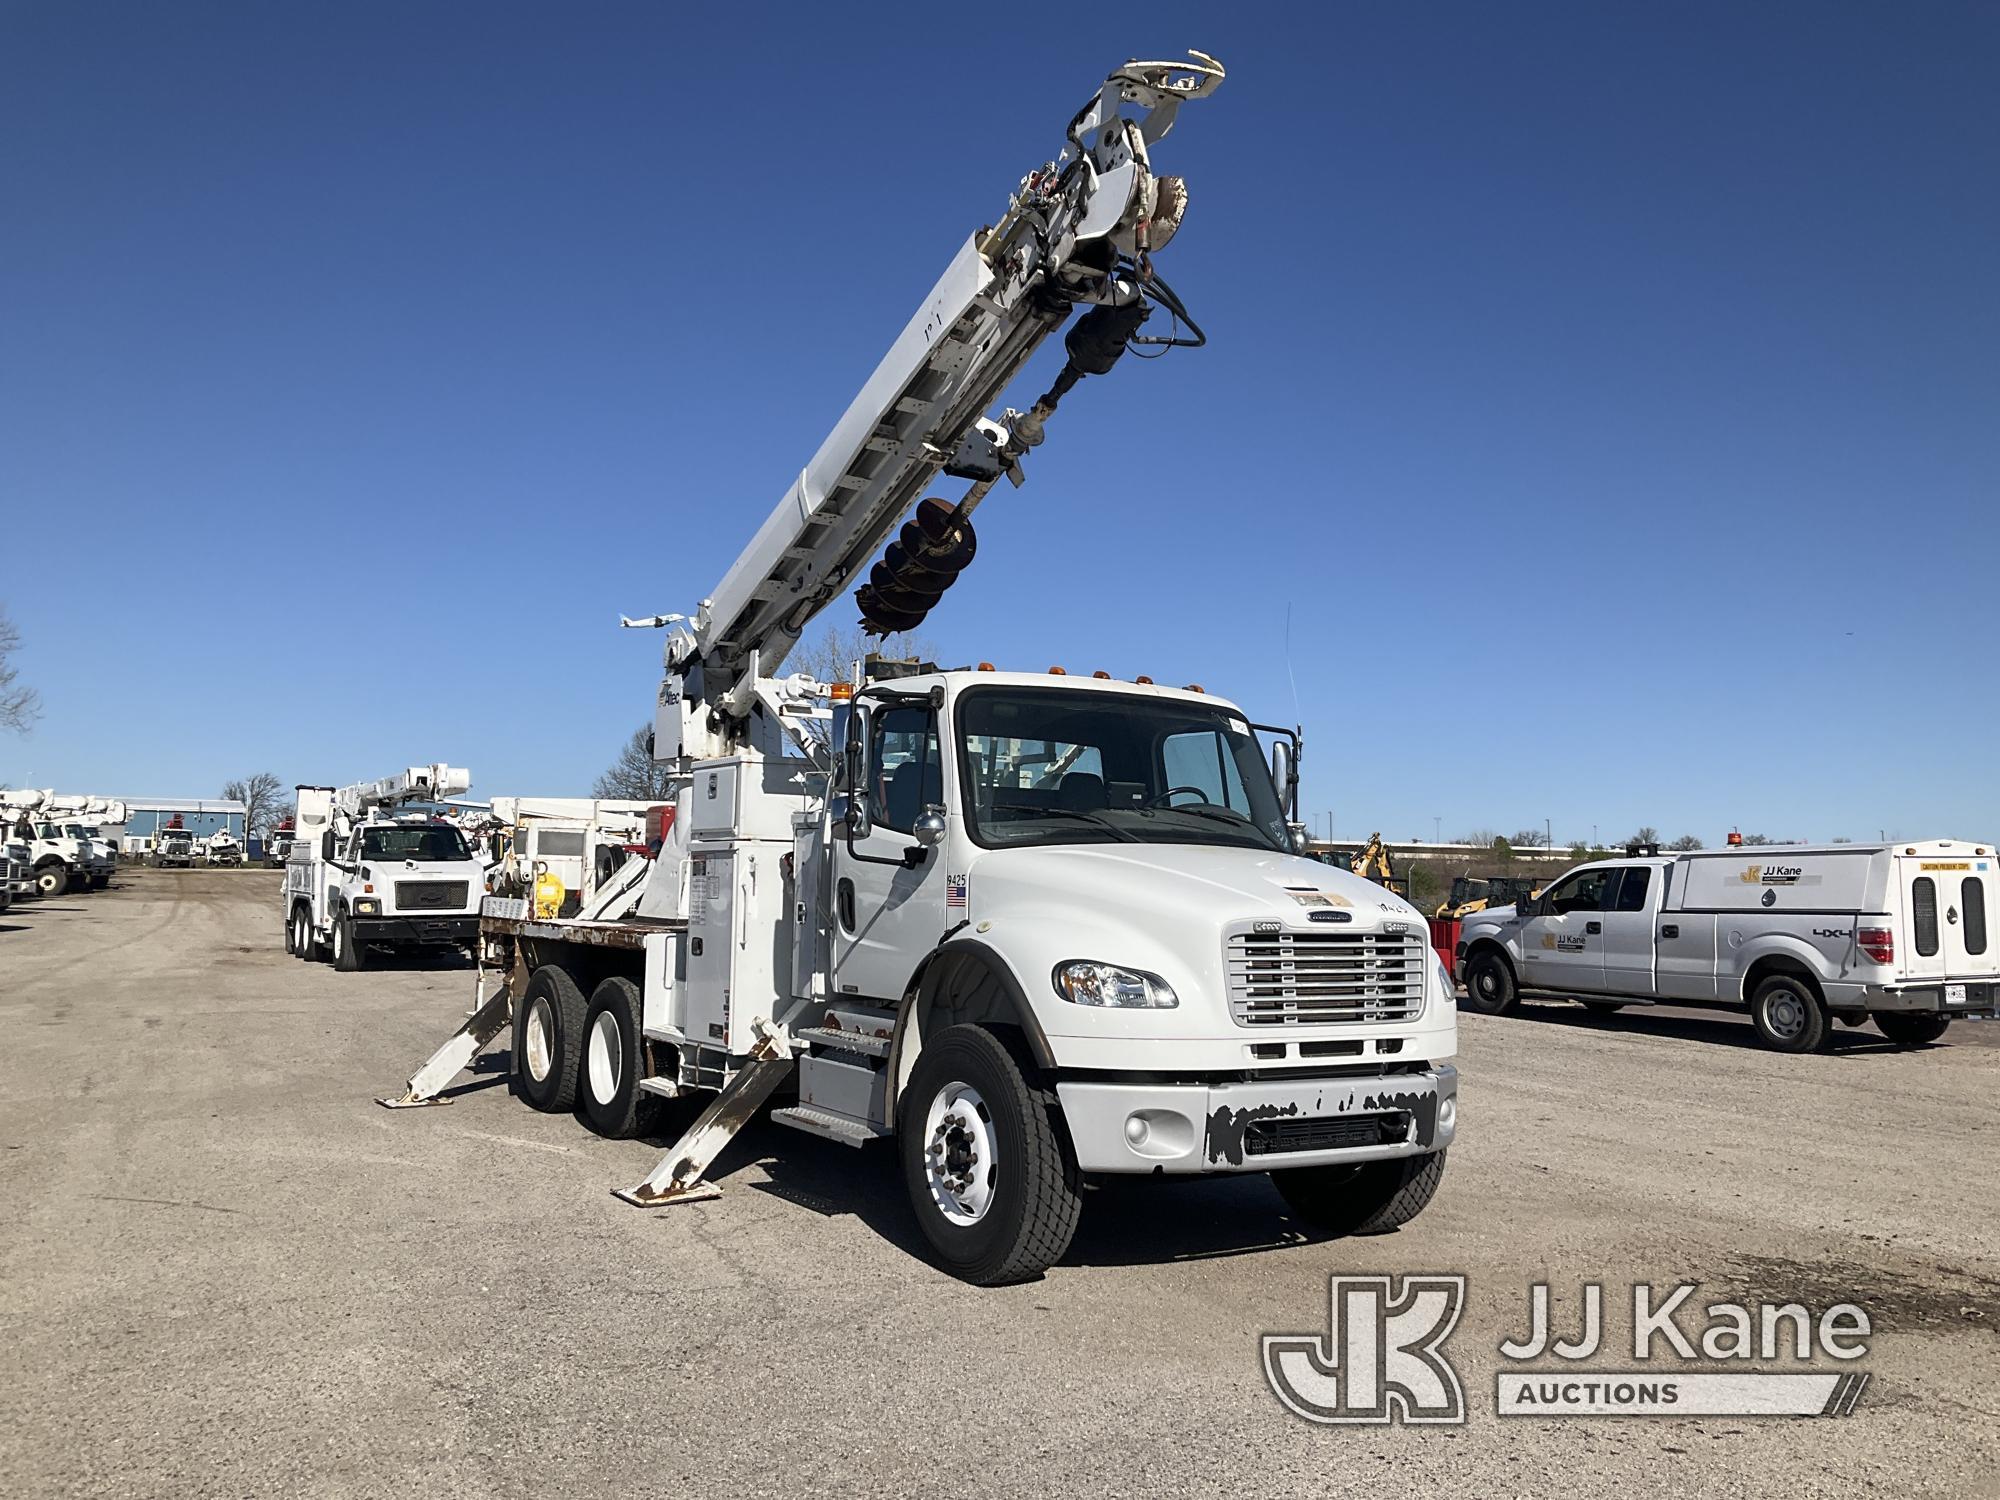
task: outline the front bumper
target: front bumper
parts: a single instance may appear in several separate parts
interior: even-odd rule
[[[1279,1168],[1359,1162],[1433,1153],[1449,1145],[1456,1132],[1456,1068],[1440,1063],[1422,1073],[1188,1084],[1057,1081],[1057,1091],[1081,1169],[1088,1172],[1181,1174],[1266,1171]]]
[[[431,945],[469,945],[476,941],[478,933],[477,915],[434,916],[385,916],[356,916],[351,919],[353,936],[356,942],[408,946]]]

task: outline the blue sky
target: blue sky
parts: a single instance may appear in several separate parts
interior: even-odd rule
[[[2000,835],[2000,704],[1991,645],[2000,544],[1999,11],[1989,5],[1365,5],[1015,9],[835,6],[15,4],[0,12],[0,584],[47,711],[30,737],[0,739],[0,781],[96,792],[205,796],[246,771],[337,783],[440,757],[471,767],[481,793],[580,793],[652,704],[659,637],[615,629],[617,614],[689,608],[715,585],[967,233],[989,220],[1115,63],[1200,46],[1231,70],[1156,153],[1192,186],[1188,224],[1161,262],[1212,343],[1081,387],[1029,463],[1029,484],[982,509],[980,558],[931,622],[941,657],[1202,682],[1265,719],[1292,720],[1295,673],[1310,818],[1401,836],[1554,823],[1558,839],[1649,824],[1718,841],[1732,824],[1782,837]]]

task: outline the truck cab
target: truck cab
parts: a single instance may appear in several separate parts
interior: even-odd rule
[[[1285,731],[1258,732],[1238,707],[1194,688],[982,670],[918,673],[862,683],[835,717],[832,784],[796,759],[697,761],[674,828],[685,852],[665,851],[649,888],[678,886],[686,919],[686,963],[648,966],[647,1036],[683,1050],[668,1088],[696,1081],[703,1051],[742,1057],[776,1016],[807,1044],[798,1061],[799,1108],[777,1118],[849,1142],[899,1134],[918,1218],[943,1260],[975,1281],[999,1275],[1025,1206],[993,1197],[987,1172],[1017,1173],[1035,1142],[980,1115],[999,1095],[1046,1092],[1057,1149],[1085,1175],[1270,1172],[1294,1207],[1312,1216],[1418,1211],[1434,1189],[1456,1120],[1455,995],[1418,910],[1378,884],[1297,855],[1287,817],[1297,742]]]
[[[98,827],[86,824],[69,822],[53,825],[61,837],[73,841],[81,860],[84,880],[91,889],[102,889],[108,886],[116,868],[116,857],[111,843],[102,837]]]
[[[338,971],[366,968],[374,952],[468,949],[477,938],[479,902],[483,894],[483,868],[457,827],[430,812],[415,810],[467,789],[469,773],[439,764],[409,769],[393,777],[341,789],[299,785],[292,841],[281,892],[287,951],[305,959],[330,958]]]
[[[197,859],[197,841],[192,831],[171,822],[157,831],[153,849],[153,859],[156,866],[162,868],[191,868]]]

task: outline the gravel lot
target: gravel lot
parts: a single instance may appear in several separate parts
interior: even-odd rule
[[[1444,1189],[1426,1216],[1392,1237],[1318,1242],[1299,1235],[1262,1179],[1117,1184],[1094,1192],[1072,1253],[1040,1283],[989,1292],[960,1286],[921,1259],[889,1146],[858,1152],[761,1123],[722,1157],[720,1201],[647,1213],[611,1197],[652,1165],[646,1143],[606,1143],[510,1098],[500,1051],[445,1110],[377,1109],[467,1009],[471,975],[450,967],[341,975],[283,954],[274,874],[143,871],[96,895],[65,897],[0,915],[0,1020],[10,1041],[0,1089],[0,1493],[14,1495],[616,1494],[698,1487],[708,1494],[1382,1494],[2000,1494],[2000,1193],[1994,1186],[1996,1028],[1957,1027],[1941,1047],[1896,1054],[1871,1031],[1843,1032],[1833,1055],[1790,1059],[1762,1051],[1735,1017],[1664,1011],[1598,1019],[1566,1005],[1462,1022],[1463,1124]],[[1631,1281],[1699,1280],[1716,1296],[1859,1302],[1874,1315],[1873,1386],[1849,1419],[1496,1419],[1497,1343],[1524,1330],[1528,1284],[1552,1281],[1564,1323],[1589,1278],[1621,1304]],[[1317,1428],[1282,1411],[1260,1371],[1260,1332],[1325,1330],[1329,1273],[1465,1272],[1471,1298],[1450,1344],[1472,1411],[1458,1428]]]

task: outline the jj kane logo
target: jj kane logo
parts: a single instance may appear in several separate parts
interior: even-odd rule
[[[1608,1339],[1605,1287],[1588,1281],[1579,1288],[1574,1337],[1557,1333],[1548,1284],[1530,1286],[1526,1333],[1498,1345],[1504,1364],[1496,1379],[1495,1414],[1502,1416],[1844,1416],[1852,1412],[1871,1378],[1851,1365],[1866,1355],[1872,1326],[1865,1310],[1844,1302],[1815,1315],[1801,1303],[1692,1302],[1699,1286],[1688,1282],[1664,1289],[1643,1282],[1630,1288],[1629,1367],[1601,1368],[1598,1357],[1620,1362],[1627,1351]],[[1463,1424],[1467,1409],[1462,1383],[1444,1348],[1465,1310],[1467,1279],[1459,1275],[1331,1277],[1327,1331],[1264,1335],[1261,1352],[1267,1380],[1283,1405],[1306,1420],[1329,1424]],[[1793,1366],[1779,1371],[1753,1367],[1775,1362]],[[1824,1359],[1836,1368],[1811,1368]]]

